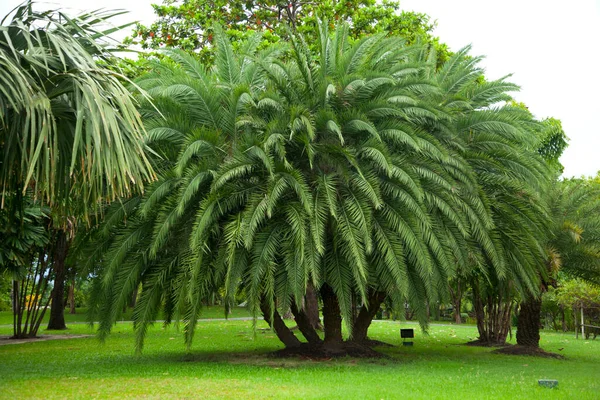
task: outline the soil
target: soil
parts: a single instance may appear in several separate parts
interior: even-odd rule
[[[509,345],[493,351],[493,353],[501,354],[516,355],[522,355],[540,357],[547,358],[564,359],[565,357],[559,354],[544,351],[544,350],[538,347],[525,346],[513,345]]]
[[[361,343],[369,347],[396,347],[395,345],[381,341],[367,338],[366,340]]]
[[[388,344],[377,341],[369,341],[365,343],[359,343],[347,341],[342,343],[330,344],[321,343],[317,345],[313,344],[303,343],[298,347],[286,348],[272,353],[276,357],[280,357],[284,358],[291,357],[299,357],[314,360],[323,360],[342,357],[369,358],[387,358],[387,356],[374,350],[371,346],[383,346]]]
[[[467,346],[488,347],[498,347],[503,348],[511,345],[505,343],[501,344],[487,341],[475,340],[474,341],[468,342],[466,344]]]
[[[0,346],[6,345],[21,344],[28,343],[45,341],[54,340],[75,339],[80,338],[91,337],[94,335],[72,335],[66,334],[64,335],[40,335],[36,337],[32,338],[25,338],[15,339],[10,336],[0,336]]]

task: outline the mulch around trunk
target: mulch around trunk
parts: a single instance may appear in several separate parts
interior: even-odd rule
[[[493,351],[493,353],[499,354],[516,355],[522,355],[540,357],[547,358],[564,359],[565,357],[559,354],[544,351],[544,350],[538,347],[527,346],[513,345],[508,345]]]
[[[367,338],[366,340],[361,342],[361,344],[363,344],[367,346],[372,348],[373,347],[396,347],[395,345],[385,342],[373,339],[371,339]]]
[[[345,357],[366,358],[387,358],[387,356],[374,350],[368,345],[350,341],[341,343],[329,344],[322,343],[316,344],[302,343],[300,346],[282,349],[273,353],[274,357],[299,357],[314,360],[325,360],[333,358]]]
[[[502,347],[510,346],[510,344],[502,343],[502,344],[494,342],[477,340],[473,340],[475,341],[468,342],[464,344],[468,346],[487,347],[499,347],[504,348]]]

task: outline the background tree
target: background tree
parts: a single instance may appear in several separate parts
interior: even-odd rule
[[[575,329],[578,335],[581,329],[581,324],[585,324],[598,325],[600,318],[600,285],[590,283],[582,279],[576,278],[574,279],[563,279],[555,289],[553,294],[556,302],[564,309],[571,310]],[[598,334],[597,330],[586,328],[585,339],[589,338],[590,333],[594,333],[594,337]],[[581,319],[581,315],[582,307],[584,312],[584,320]]]
[[[51,318],[49,328],[64,329],[64,273],[70,238],[78,216],[86,216],[102,203],[144,188],[144,181],[153,179],[153,172],[145,155],[143,127],[131,96],[122,83],[124,77],[98,65],[98,61],[110,59],[110,49],[103,40],[114,29],[102,30],[97,26],[115,14],[108,12],[83,14],[71,19],[59,11],[35,12],[29,1],[15,9],[11,19],[5,16],[0,27],[0,78],[4,83],[0,92],[0,185],[2,205],[8,197],[31,189],[34,199],[49,205],[52,209],[54,254],[53,271],[54,286]]]
[[[13,313],[13,338],[35,337],[45,313],[49,301],[48,292],[50,276],[48,267],[49,221],[47,212],[38,205],[33,204],[29,196],[24,198],[18,193],[5,199],[5,207],[0,211],[0,273],[4,276],[10,276],[12,282],[10,302]]]
[[[559,270],[566,276],[580,278],[595,284],[600,284],[600,186],[595,179],[568,179],[556,182],[553,189],[550,193],[550,215],[552,236],[548,242],[546,263],[547,271],[547,278],[542,281],[544,291],[550,285],[556,285],[556,277]],[[539,348],[539,338],[541,303],[541,298],[527,298],[521,305],[517,328],[517,344],[528,347],[534,350]]]
[[[333,22],[348,22],[350,26],[350,35],[354,40],[369,34],[384,32],[390,35],[401,35],[411,44],[420,38],[431,43],[440,54],[447,54],[447,47],[439,42],[432,34],[434,26],[427,15],[420,13],[401,11],[398,2],[386,0],[379,2],[372,0],[353,0],[345,1],[331,0],[315,2],[299,0],[281,1],[276,0],[254,1],[220,1],[188,0],[176,4],[170,1],[164,1],[162,5],[153,6],[158,19],[149,26],[137,25],[131,38],[126,40],[124,44],[138,44],[145,49],[157,49],[164,46],[177,48],[190,52],[198,53],[203,60],[210,58],[213,51],[214,32],[211,27],[216,24],[223,26],[228,37],[233,40],[234,51],[238,50],[237,45],[256,31],[263,33],[263,45],[276,42],[289,36],[289,29],[300,32],[304,35],[308,43],[315,43],[314,50],[318,51],[317,38],[317,17]]]
[[[444,129],[435,131],[440,140],[463,157],[472,168],[476,185],[488,206],[493,223],[489,238],[497,252],[498,259],[492,260],[475,247],[465,244],[459,246],[460,252],[456,252],[458,275],[470,283],[479,334],[479,344],[503,344],[510,329],[510,317],[515,294],[537,293],[539,281],[538,273],[543,269],[542,258],[546,234],[546,212],[543,195],[552,178],[542,158],[536,155],[532,149],[536,148],[540,126],[526,109],[515,105],[509,93],[519,90],[518,86],[507,81],[506,77],[493,81],[486,80],[483,71],[478,65],[482,58],[468,56],[469,46],[453,54],[433,75],[440,89],[438,101],[445,106],[450,116]]]

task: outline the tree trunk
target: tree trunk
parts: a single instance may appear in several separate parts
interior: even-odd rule
[[[455,324],[461,324],[462,322],[461,316],[462,296],[462,291],[461,284],[460,280],[457,280],[456,285],[456,289],[453,288],[452,285],[449,285],[450,292],[453,308],[454,318]]]
[[[297,339],[293,332],[285,325],[285,323],[279,314],[277,310],[273,310],[273,318],[271,321],[271,311],[270,306],[266,300],[261,301],[261,311],[262,311],[264,320],[273,328],[280,341],[284,344],[286,348],[291,348],[300,346],[301,342]]]
[[[306,289],[306,293],[304,297],[304,311],[309,320],[310,326],[315,330],[323,330],[319,314],[319,305],[318,301],[317,292],[311,282],[309,282]]]
[[[367,333],[372,321],[380,307],[386,296],[383,292],[374,291],[369,294],[368,301],[369,303],[367,308],[364,304],[360,310],[353,326],[352,340],[356,342],[363,342],[367,340]]]
[[[291,306],[291,310],[293,314],[299,329],[303,335],[310,344],[319,344],[323,342],[321,338],[320,338],[312,324],[310,319],[305,310],[298,308],[294,301]]]
[[[335,344],[340,344],[343,342],[342,333],[342,319],[338,300],[332,288],[328,284],[324,284],[321,288],[321,295],[323,302],[323,319],[325,336],[324,341],[326,345]]]
[[[138,294],[139,289],[139,285],[133,292],[130,300],[129,307],[133,309],[136,306]]]
[[[72,314],[76,314],[75,295],[74,297],[75,289],[75,280],[73,279],[69,287],[68,297],[69,313]]]
[[[541,307],[542,302],[541,298],[528,297],[521,303],[517,323],[517,330],[516,337],[518,345],[539,348],[540,333],[539,335]]]
[[[485,311],[483,301],[481,297],[478,292],[478,287],[477,289],[474,285],[473,290],[473,304],[476,317],[476,323],[479,335],[479,341],[488,342],[488,333],[485,327]]]
[[[13,316],[13,336],[17,339],[20,335],[20,331],[21,325],[17,323],[18,316],[20,312],[19,295],[19,281],[13,278],[12,284],[12,288],[11,292],[12,296]]]
[[[66,268],[65,263],[68,251],[69,244],[67,240],[67,236],[65,231],[61,229],[56,231],[56,239],[53,257],[54,283],[54,287],[51,294],[51,306],[49,323],[47,329],[52,330],[63,330],[67,329],[64,317],[64,311],[65,307],[64,302],[64,295],[66,272]]]
[[[478,342],[482,345],[504,345],[510,329],[511,318],[513,302],[509,295],[502,294],[502,288],[500,291],[496,290],[482,296],[478,284],[473,282],[473,300],[477,321],[477,326],[479,334]]]

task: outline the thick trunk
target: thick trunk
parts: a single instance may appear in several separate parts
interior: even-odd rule
[[[325,336],[324,341],[327,344],[340,344],[343,342],[342,333],[342,319],[338,300],[332,288],[328,284],[324,284],[321,288],[321,297],[323,301],[323,319]]]
[[[66,274],[66,269],[65,262],[68,251],[68,244],[66,232],[61,229],[56,232],[56,240],[52,263],[54,274],[54,287],[51,294],[51,306],[49,323],[47,329],[54,330],[63,330],[67,329],[64,317],[64,290]]]
[[[311,321],[305,310],[299,309],[295,303],[292,303],[291,310],[293,314],[299,329],[308,342],[312,344],[318,344],[322,343],[322,339],[319,336],[315,329],[312,325]]]
[[[352,340],[356,342],[362,342],[367,340],[368,329],[386,296],[385,293],[374,291],[369,294],[368,301],[369,301],[368,308],[363,304],[353,325]]]
[[[539,348],[540,333],[539,335],[541,307],[542,302],[541,298],[528,297],[526,300],[521,303],[517,323],[517,330],[516,337],[518,345]]]
[[[273,328],[280,341],[284,344],[286,348],[291,348],[300,346],[301,342],[297,339],[293,332],[285,325],[285,323],[279,314],[277,310],[273,310],[272,319],[271,318],[271,310],[269,305],[267,301],[263,300],[261,303],[261,310],[263,314],[263,317],[268,324]]]

